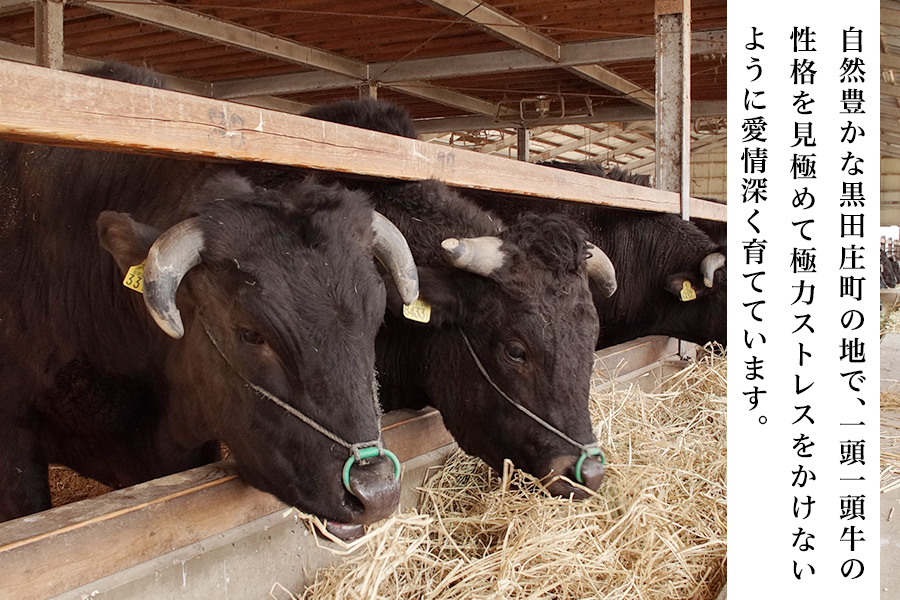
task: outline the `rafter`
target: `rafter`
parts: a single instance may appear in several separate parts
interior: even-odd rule
[[[646,108],[635,105],[633,106],[594,109],[594,116],[586,116],[558,118],[549,118],[531,123],[530,126],[575,124],[613,122],[654,121],[654,112]],[[463,130],[496,129],[502,127],[509,127],[515,124],[510,121],[498,121],[492,118],[480,116],[472,117],[452,117],[423,119],[417,120],[417,130],[423,133],[438,132],[447,132]],[[726,101],[694,101],[691,106],[692,118],[701,117],[726,116],[727,105]]]
[[[487,144],[477,149],[478,152],[485,153],[489,153],[493,152],[516,145],[517,141],[517,134],[513,134],[505,137],[501,140]],[[535,137],[547,132],[556,130],[558,126],[546,126],[532,129],[532,136]]]
[[[702,149],[710,149],[726,142],[726,133],[721,133],[703,137],[698,140],[694,140],[691,144],[691,152]],[[630,170],[634,170],[647,165],[655,163],[656,157],[654,153],[652,155],[636,161],[628,162],[625,166]]]
[[[533,158],[533,162],[548,160],[565,153],[583,146],[588,146],[611,135],[608,131],[596,131],[590,130],[583,138],[578,138],[552,149],[536,155]]]
[[[510,73],[546,69],[548,65],[547,61],[523,50],[510,50],[474,54],[372,63],[368,66],[371,79],[382,83],[418,80],[433,80],[500,73]],[[354,85],[354,79],[331,73],[314,71],[302,73],[232,80],[213,84],[215,97],[223,99],[239,98],[243,95],[270,95],[291,94],[347,87]],[[649,38],[632,38],[619,40],[604,40],[566,44],[561,47],[562,57],[558,66],[576,66],[599,62],[608,63],[620,60],[653,60],[655,51],[653,40]],[[695,33],[692,45],[692,54],[722,51],[726,30]]]
[[[479,29],[514,46],[531,52],[548,60],[549,64],[558,66],[562,53],[562,46],[554,40],[532,29],[501,11],[485,3],[474,0],[418,0],[419,2],[455,16],[465,19]],[[598,65],[575,66],[563,68],[591,82],[624,94],[630,99],[639,104],[654,107],[654,94]]]
[[[363,80],[368,79],[368,70],[364,63],[327,52],[261,31],[248,28],[231,22],[188,10],[184,8],[151,0],[130,0],[126,3],[117,1],[85,0],[84,5],[101,12],[120,16],[246,50],[296,64],[301,64]]]

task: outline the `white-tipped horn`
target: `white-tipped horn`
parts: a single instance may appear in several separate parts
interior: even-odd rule
[[[162,234],[151,247],[146,260],[144,270],[144,300],[153,319],[167,334],[176,339],[183,337],[184,329],[180,313],[175,304],[176,292],[184,275],[201,261],[200,254],[204,247],[204,237],[197,218],[191,218],[174,225]]]
[[[446,238],[441,245],[450,262],[454,267],[484,276],[489,276],[503,266],[507,255],[500,248],[503,243],[502,239],[491,236],[473,238]]]
[[[724,254],[717,252],[707,255],[702,261],[700,267],[701,273],[703,277],[704,285],[708,288],[712,288],[713,286],[715,271],[724,266],[726,262],[726,258]]]
[[[610,259],[600,248],[589,242],[587,242],[589,256],[586,262],[588,277],[599,287],[601,292],[607,298],[613,295],[617,289],[617,283],[615,269]]]
[[[385,267],[392,276],[404,304],[409,305],[418,298],[419,290],[418,272],[411,251],[405,238],[396,226],[388,219],[376,211],[373,212],[372,228],[375,234],[373,250],[375,256]]]

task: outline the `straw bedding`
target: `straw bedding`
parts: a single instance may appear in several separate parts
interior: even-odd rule
[[[347,549],[356,551],[340,563],[319,571],[315,583],[301,594],[301,599],[475,599],[575,598],[714,599],[725,583],[726,513],[725,359],[710,356],[673,377],[661,392],[646,395],[635,388],[591,396],[595,433],[607,459],[607,474],[599,492],[587,500],[574,502],[548,496],[538,480],[508,466],[500,477],[479,460],[458,452],[424,484],[420,509],[389,518]],[[276,584],[272,596],[285,599],[287,592]]]

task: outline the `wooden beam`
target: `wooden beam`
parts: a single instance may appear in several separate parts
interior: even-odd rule
[[[492,143],[486,144],[477,149],[478,152],[487,154],[516,145],[517,141],[517,135],[508,135],[502,139]],[[532,137],[537,136],[547,132],[555,130],[557,126],[546,126],[532,129]]]
[[[679,201],[676,194],[510,160],[500,157],[461,150],[283,113],[114,81],[0,61],[0,137],[11,140],[118,151],[171,154],[262,162],[407,180],[437,179],[454,186],[660,212],[678,212]]]
[[[64,62],[63,50],[64,42],[63,30],[64,26],[64,5],[62,0],[37,0],[34,5],[34,17],[35,25],[34,29],[36,58],[37,65],[59,70],[63,68]]]
[[[691,144],[691,152],[722,142],[726,141],[726,133],[711,135],[696,141]],[[626,163],[625,167],[631,170],[650,164],[654,163],[656,159],[655,155],[651,155],[639,160]]]
[[[270,96],[261,96],[259,97],[246,97],[235,100],[236,103],[293,114],[300,115],[305,113],[311,109],[313,105],[292,101]]]
[[[0,0],[0,16],[2,16],[33,10],[34,0]]]
[[[893,85],[884,83],[880,83],[880,94],[896,98],[900,98],[900,85]]]
[[[290,40],[193,11],[171,4],[147,0],[112,1],[86,0],[83,4],[95,10],[158,26],[170,30],[279,59],[290,63],[306,65],[362,80],[368,79],[367,67],[364,63],[297,43]]]
[[[385,87],[417,97],[422,98],[471,113],[487,116],[492,116],[498,113],[497,105],[466,94],[424,82],[407,82],[403,83],[385,83]],[[507,109],[501,109],[500,116],[506,116],[513,114]]]
[[[605,160],[613,160],[625,154],[633,153],[633,151],[644,148],[645,149],[653,149],[653,141],[642,139],[627,145],[613,149],[613,151],[601,157]]]
[[[594,109],[594,116],[586,116],[543,119],[531,124],[538,125],[592,124],[615,122],[653,122],[654,113],[646,108],[635,106]],[[491,129],[514,127],[517,123],[517,119],[502,120],[498,121],[493,118],[482,117],[457,117],[422,119],[417,120],[417,130],[421,133],[443,132],[448,133],[453,131]],[[726,116],[727,103],[723,101],[701,101],[692,103],[691,108],[692,117],[711,116]]]
[[[680,193],[685,200],[690,196],[690,125],[691,121],[690,102],[690,0],[656,0],[655,11],[657,44],[656,75],[656,173],[655,184],[657,188]],[[689,203],[685,201],[682,205],[682,218],[689,219]]]
[[[562,56],[562,46],[554,40],[534,30],[498,9],[482,1],[470,0],[419,0],[419,2],[468,21],[477,28],[514,46],[530,52],[547,60],[550,65],[558,67]],[[625,94],[629,99],[637,103],[652,107],[654,103],[654,94],[604,68],[596,64],[563,68],[581,77],[609,89]]]
[[[455,17],[459,17],[472,24],[478,29],[494,37],[501,39],[515,47],[521,48],[541,57],[549,59],[554,62],[558,62],[561,57],[560,44],[488,4],[474,0],[419,0],[419,2]]]
[[[199,81],[182,78],[163,74],[159,74],[167,87],[176,91],[205,96],[211,96],[211,84]],[[0,59],[8,60],[31,65],[37,65],[34,47],[16,44],[0,40]],[[66,54],[63,55],[63,70],[77,72],[102,65],[103,61]],[[254,102],[245,102],[250,105]]]
[[[501,73],[511,73],[545,69],[549,66],[546,60],[524,50],[511,50],[473,54],[372,63],[368,66],[371,79],[381,82],[401,82],[417,80],[432,80]],[[232,80],[214,83],[214,98],[231,99],[246,95],[281,95],[350,87],[356,84],[353,79],[331,73],[313,71],[301,73]],[[560,66],[572,66],[654,58],[654,40],[643,38],[636,38],[569,43],[561,46]],[[694,32],[691,54],[724,52],[725,29],[706,32]]]
[[[551,159],[562,154],[583,146],[587,146],[592,144],[596,141],[608,137],[612,133],[608,130],[604,131],[589,131],[584,137],[573,140],[557,147],[539,154],[534,157],[534,162],[538,162]]]

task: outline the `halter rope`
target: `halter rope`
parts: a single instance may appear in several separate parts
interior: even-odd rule
[[[380,438],[374,441],[351,444],[301,412],[264,389],[251,382],[238,371],[223,352],[205,324],[201,321],[205,332],[220,355],[231,368],[247,385],[261,396],[277,405],[316,431],[340,445],[348,449],[352,454],[346,461],[342,470],[342,481],[348,492],[353,493],[350,487],[349,476],[350,470],[354,462],[358,462],[379,456],[386,456],[393,462],[395,479],[399,479],[401,469],[399,461],[395,454],[384,448]]]
[[[463,331],[459,329],[467,348],[480,372],[491,386],[506,400],[536,422],[565,441],[581,450],[581,454],[575,466],[575,477],[578,483],[584,484],[581,469],[584,462],[588,456],[600,456],[601,464],[605,464],[605,457],[596,443],[582,444],[576,441],[510,397],[494,382],[477,356],[468,338]]]

